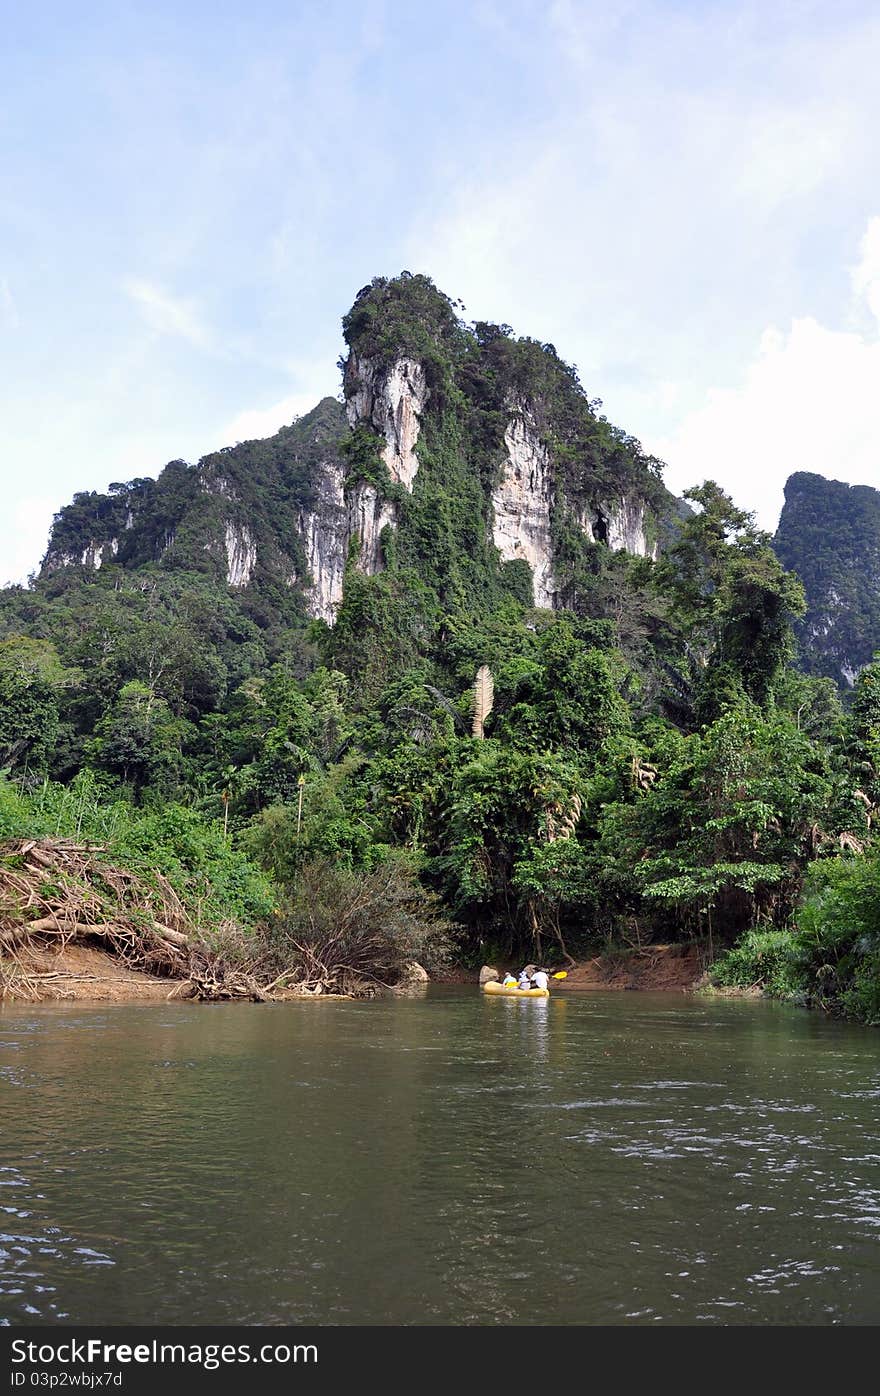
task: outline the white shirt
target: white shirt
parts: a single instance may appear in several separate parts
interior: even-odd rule
[[[532,983],[534,987],[545,989],[549,988],[549,980],[547,975],[543,970],[538,970],[532,977]]]

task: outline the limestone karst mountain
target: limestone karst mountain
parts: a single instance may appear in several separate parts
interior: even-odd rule
[[[426,576],[435,589],[511,586],[544,609],[564,606],[582,546],[597,543],[641,557],[655,557],[675,503],[659,479],[659,463],[645,455],[638,442],[607,422],[552,346],[514,337],[507,326],[463,324],[450,300],[425,277],[405,274],[393,280],[378,279],[360,292],[343,323],[348,350],[343,369],[343,401],[328,396],[307,414],[269,439],[235,444],[192,465],[174,460],[157,478],[112,485],[107,495],[79,494],[56,518],[43,566],[43,576],[70,567],[93,571],[111,564],[129,571],[148,563],[210,574],[231,589],[288,587],[308,615],[333,623],[342,595],[347,565],[373,576],[395,562]]]
[[[773,546],[784,566],[797,573],[805,587],[807,612],[795,627],[802,666],[810,673],[831,677],[844,688],[851,688],[858,674],[880,648],[880,492],[868,486],[853,486],[812,473],[797,472],[787,480],[784,504]]]

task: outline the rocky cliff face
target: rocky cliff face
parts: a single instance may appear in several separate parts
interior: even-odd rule
[[[356,564],[366,575],[374,575],[382,570],[381,534],[386,526],[394,527],[397,522],[397,511],[391,503],[381,497],[377,489],[369,484],[361,483],[350,490],[347,512],[348,541],[356,534],[359,542]]]
[[[357,566],[369,576],[382,571],[381,531],[399,524],[399,507],[369,481],[346,482],[346,466],[331,435],[320,442],[326,448],[312,453],[306,497],[269,547],[267,536],[245,520],[252,505],[252,481],[238,479],[237,446],[191,468],[193,486],[181,499],[181,515],[206,518],[199,530],[199,549],[220,561],[227,586],[242,590],[253,583],[260,557],[290,585],[302,587],[308,614],[332,623],[342,597],[344,573],[352,539],[358,537]],[[552,609],[560,599],[554,568],[551,516],[557,497],[553,460],[529,397],[508,395],[504,404],[503,450],[497,481],[486,506],[488,535],[504,561],[524,560],[532,571],[535,606]],[[431,399],[425,367],[410,356],[384,366],[352,351],[347,364],[345,420],[349,428],[368,427],[382,443],[381,456],[391,481],[411,495],[419,475],[418,445],[423,418]],[[66,543],[63,512],[44,562],[44,573],[73,565],[96,571],[105,561],[161,561],[176,543],[181,528],[156,527],[151,514],[163,512],[164,475],[158,482],[141,482],[136,497],[82,496],[89,501],[89,535],[74,549]],[[635,494],[578,503],[573,510],[586,539],[641,556],[656,555],[646,536],[646,502]],[[338,404],[325,399],[324,415],[332,402],[338,436],[345,432]]]
[[[579,524],[590,541],[604,544],[614,551],[624,551],[634,556],[657,559],[659,547],[657,541],[649,541],[647,533],[647,509],[645,501],[637,496],[622,494],[616,497],[600,499],[596,502],[581,507],[576,511]]]
[[[224,539],[227,563],[226,570],[226,582],[232,588],[246,587],[250,582],[256,566],[257,557],[256,544],[248,526],[227,522]]]
[[[491,495],[491,538],[503,561],[526,561],[532,573],[535,605],[544,609],[557,606],[560,592],[554,571],[551,513],[556,498],[551,453],[542,435],[533,403],[525,396],[507,394],[504,404],[506,423],[503,434],[504,453],[499,479]],[[424,367],[412,358],[404,358],[383,369],[352,352],[346,368],[347,414],[350,427],[369,426],[384,438],[382,457],[392,479],[412,493],[419,467],[417,448],[422,418],[430,399]],[[616,497],[599,499],[575,512],[587,539],[636,556],[657,557],[657,545],[647,537],[647,505],[644,498],[623,493]],[[393,505],[380,499],[372,486],[362,484],[350,493],[348,506],[349,534],[358,533],[361,541],[360,568],[370,575],[382,569],[379,536],[384,526],[397,524],[399,514]]]
[[[308,613],[330,620],[339,601],[350,529],[343,491],[345,465],[337,447],[346,430],[344,407],[329,397],[296,423],[264,441],[245,442],[205,458],[194,466],[172,461],[158,477],[112,487],[109,495],[81,494],[57,515],[42,570],[44,575],[72,566],[92,571],[110,562],[129,570],[155,564],[203,573],[215,573],[231,590],[242,591],[257,584],[258,574],[275,579],[302,594]]]
[[[346,481],[345,464],[334,450],[314,463],[310,506],[299,509],[295,527],[304,552],[305,566],[302,572],[294,571],[288,579],[303,584],[308,614],[332,623],[342,597],[344,573],[352,540],[358,536],[357,566],[369,576],[382,570],[381,535],[384,528],[397,522],[396,506],[367,481]],[[429,396],[421,364],[404,358],[383,369],[376,361],[351,354],[346,369],[346,419],[350,428],[367,427],[384,442],[381,457],[392,481],[410,491],[419,466],[416,453],[421,413]]]
[[[299,510],[297,525],[305,553],[307,609],[312,616],[332,623],[336,609],[341,601],[349,532],[349,524],[343,491],[344,471],[340,462],[328,460],[321,463],[315,482],[315,502],[312,508]]]
[[[424,366],[413,358],[401,357],[384,369],[379,363],[352,350],[345,369],[348,421],[352,428],[369,425],[386,442],[382,455],[392,480],[411,492],[419,464],[415,451],[420,431],[421,417],[429,397]]]
[[[535,606],[545,608],[555,607],[558,589],[553,573],[553,555],[550,515],[552,500],[552,476],[549,451],[541,439],[530,404],[525,400],[511,400],[508,405],[510,416],[504,435],[505,456],[501,478],[492,495],[493,541],[504,561],[525,560],[533,573]]]
[[[360,355],[352,348],[345,368],[346,416],[351,429],[368,428],[382,441],[381,458],[392,482],[411,493],[419,465],[416,449],[421,425],[421,416],[429,397],[424,366],[414,358],[402,357],[385,366],[375,359]],[[348,537],[344,540],[343,565],[349,542],[355,534],[359,541],[357,565],[366,575],[374,575],[382,569],[381,534],[386,526],[395,526],[398,520],[398,509],[368,481],[356,481],[349,485],[346,500]]]
[[[105,561],[109,561],[117,555],[120,540],[115,536],[103,541],[89,538],[81,553],[73,553],[57,550],[52,553],[45,571],[50,572],[64,567],[79,566],[92,571],[98,571]]]
[[[509,419],[504,434],[505,455],[501,478],[492,496],[493,540],[504,561],[525,560],[533,572],[535,606],[552,609],[558,604],[559,590],[554,571],[551,513],[555,501],[554,476],[549,449],[543,439],[532,406],[526,398],[508,400]],[[635,556],[657,558],[657,545],[648,541],[646,530],[647,505],[643,498],[622,494],[616,498],[605,498],[574,505],[572,513],[589,543],[603,543],[613,551],[623,550]]]

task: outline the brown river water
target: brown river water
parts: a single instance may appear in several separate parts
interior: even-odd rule
[[[10,1006],[0,1011],[0,1323],[395,1325],[870,1324],[880,1321],[880,1033],[764,1001],[714,1001],[681,994],[559,993],[548,1000],[487,999],[470,987],[435,987],[420,999],[219,1006],[168,1004]]]

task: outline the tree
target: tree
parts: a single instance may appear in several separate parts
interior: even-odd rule
[[[629,710],[618,689],[627,672],[617,657],[586,645],[568,618],[559,618],[536,634],[525,656],[513,658],[497,666],[495,731],[501,739],[524,749],[576,751],[595,755],[606,738],[629,728]]]
[[[92,763],[116,776],[137,796],[148,786],[166,798],[179,790],[183,773],[182,745],[191,734],[190,724],[174,717],[166,701],[157,697],[148,686],[137,680],[124,685],[106,714],[96,725],[94,738],[90,747]]]
[[[20,635],[0,641],[0,765],[12,769],[26,769],[36,775],[45,773],[59,734],[59,693],[70,677],[64,671],[54,646],[46,640],[36,640]]]
[[[752,515],[742,512],[714,482],[708,481],[684,494],[701,508],[682,524],[679,536],[660,565],[660,577],[673,599],[674,615],[681,630],[685,663],[682,670],[689,682],[695,720],[700,725],[709,724],[743,695],[762,706],[767,702],[774,680],[793,652],[791,624],[804,610],[803,590],[794,575],[785,572],[769,546],[769,537],[755,527]]]
[[[596,875],[616,898],[621,909],[635,911],[668,908],[673,919],[699,930],[712,924],[722,938],[763,920],[784,924],[797,902],[806,865],[817,855],[839,850],[839,835],[851,829],[853,819],[865,824],[842,773],[830,763],[826,749],[810,740],[784,713],[765,717],[754,703],[744,699],[700,733],[689,736],[656,760],[659,775],[627,800],[610,803],[603,812],[595,858]]]

